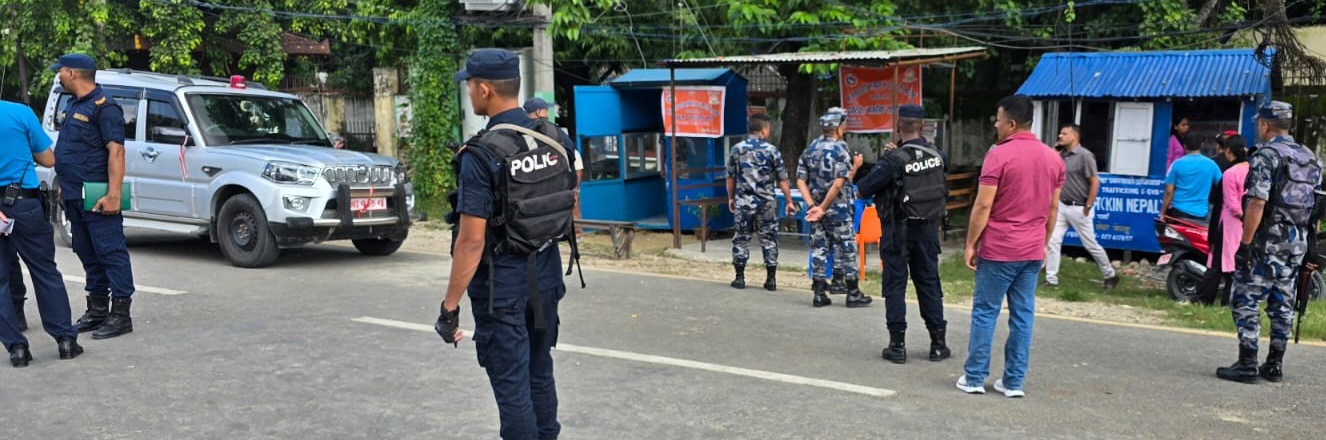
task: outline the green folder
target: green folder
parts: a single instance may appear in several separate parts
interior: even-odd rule
[[[91,211],[99,200],[107,195],[108,186],[108,182],[83,182],[83,206],[85,211]],[[131,209],[132,205],[132,196],[130,182],[123,182],[121,193],[121,211],[127,211]]]

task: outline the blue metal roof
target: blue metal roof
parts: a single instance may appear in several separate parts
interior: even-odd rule
[[[1058,98],[1073,97],[1096,98],[1169,98],[1238,97],[1270,94],[1270,68],[1258,62],[1253,49],[1224,50],[1088,53],[1046,53],[1018,92],[1036,98]]]
[[[669,69],[635,69],[611,81],[611,87],[618,88],[662,87],[671,84],[671,73]],[[737,74],[730,69],[722,68],[699,68],[695,69],[675,69],[676,85],[726,85],[730,77]]]

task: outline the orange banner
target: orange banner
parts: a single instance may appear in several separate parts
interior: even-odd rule
[[[847,131],[857,133],[869,133],[892,132],[894,128],[894,118],[898,106],[910,104],[920,105],[922,101],[922,84],[919,66],[897,67],[897,73],[902,81],[894,81],[895,67],[876,67],[842,66],[840,71],[841,99],[842,105],[849,113]]]
[[[676,111],[677,137],[722,137],[724,133],[725,87],[677,87]],[[662,95],[662,111],[664,127],[664,135],[671,135],[673,119],[672,113],[671,88],[664,88]]]

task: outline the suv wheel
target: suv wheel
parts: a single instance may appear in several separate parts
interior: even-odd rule
[[[49,192],[51,200],[47,201],[51,208],[51,212],[47,213],[59,243],[66,247],[72,247],[72,233],[70,221],[65,214],[64,206],[58,190],[60,184],[58,176],[52,179],[51,187],[55,189]]]
[[[399,238],[401,239],[385,238],[357,239],[351,240],[355,248],[365,255],[372,256],[384,256],[389,255],[397,251],[403,245],[404,237]]]
[[[238,194],[226,200],[220,210],[217,223],[218,239],[222,252],[233,265],[238,267],[255,268],[268,266],[274,263],[279,256],[280,252],[274,236],[269,228],[265,212],[259,202],[251,194]]]

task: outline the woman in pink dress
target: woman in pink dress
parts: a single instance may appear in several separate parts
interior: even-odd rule
[[[1218,150],[1231,165],[1224,173],[1221,181],[1223,206],[1220,213],[1220,219],[1222,231],[1221,242],[1222,247],[1220,256],[1211,255],[1208,260],[1208,267],[1212,266],[1216,257],[1221,258],[1220,265],[1224,287],[1219,293],[1219,303],[1223,305],[1228,303],[1233,272],[1235,267],[1234,256],[1240,244],[1243,232],[1243,198],[1246,192],[1245,183],[1249,168],[1247,161],[1247,150],[1245,141],[1241,136],[1234,134],[1221,137]]]
[[[1190,120],[1186,117],[1180,117],[1174,124],[1172,128],[1172,134],[1169,140],[1169,144],[1167,157],[1166,174],[1173,162],[1186,155],[1185,148],[1186,137],[1190,130]]]

